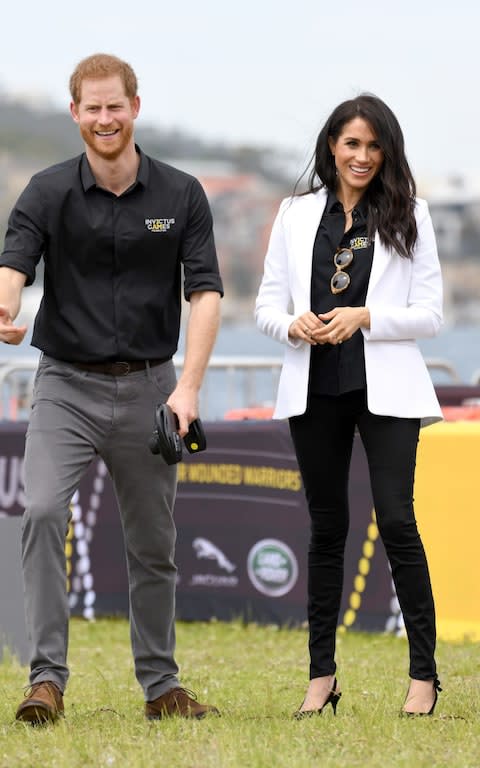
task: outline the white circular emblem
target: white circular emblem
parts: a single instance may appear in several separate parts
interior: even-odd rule
[[[290,547],[283,542],[275,539],[264,539],[257,542],[250,550],[247,561],[247,568],[249,577],[252,583],[259,592],[272,597],[279,597],[284,595],[292,589],[298,579],[298,565],[296,557]]]

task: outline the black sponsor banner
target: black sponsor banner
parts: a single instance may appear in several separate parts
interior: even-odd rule
[[[175,515],[178,534],[176,560],[178,566],[177,617],[187,620],[229,619],[236,618],[263,623],[297,624],[306,620],[307,553],[309,536],[309,519],[287,423],[267,421],[205,423],[208,445],[206,451],[193,456],[184,451],[184,460],[178,465],[179,481]],[[128,613],[128,592],[122,532],[112,486],[102,460],[95,461],[86,474],[71,504],[72,518],[66,545],[71,613],[87,617]],[[344,592],[339,622],[346,628],[381,630],[401,628],[401,619],[383,549],[374,520],[366,462],[360,441],[356,438],[353,452],[350,491],[350,531],[346,550]],[[23,456],[25,424],[0,424],[0,514],[17,515],[23,513]]]
[[[19,422],[0,422],[0,516],[9,515],[22,515],[24,506],[23,467],[23,459],[26,424]]]

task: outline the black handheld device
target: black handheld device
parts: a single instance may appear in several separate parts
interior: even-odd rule
[[[178,426],[177,416],[167,404],[156,405],[154,430],[149,441],[149,446],[152,453],[162,455],[167,464],[172,465],[182,460],[182,440],[177,432]],[[207,449],[206,438],[200,418],[198,418],[190,424],[188,433],[183,439],[186,448],[191,454]]]

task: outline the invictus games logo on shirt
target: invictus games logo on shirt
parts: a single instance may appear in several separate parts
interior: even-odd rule
[[[151,219],[145,219],[145,225],[148,230],[155,233],[160,232],[165,232],[169,230],[171,226],[175,224],[175,218],[153,218]]]
[[[371,241],[370,237],[362,236],[358,236],[350,239],[350,249],[354,250],[366,248],[370,245]]]
[[[255,544],[248,555],[247,566],[249,578],[258,591],[272,597],[279,597],[289,592],[296,583],[298,576],[298,567],[297,560],[293,552],[285,543],[275,539],[263,539]]]

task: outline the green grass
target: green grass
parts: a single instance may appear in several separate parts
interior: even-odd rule
[[[409,719],[398,717],[408,683],[406,640],[385,635],[350,633],[339,635],[337,659],[343,695],[335,719],[330,708],[319,717],[297,722],[290,715],[301,703],[307,682],[307,631],[235,623],[177,623],[177,660],[180,664],[182,684],[196,691],[200,700],[215,704],[222,710],[222,717],[195,721],[176,719],[151,723],[144,720],[142,695],[133,673],[126,620],[100,620],[90,623],[78,619],[71,622],[70,664],[71,678],[65,698],[66,719],[55,726],[34,727],[14,722],[14,713],[22,695],[28,671],[7,655],[0,667],[0,768],[59,768],[102,767],[229,768],[331,768],[421,767],[476,768],[480,765],[480,644],[439,644],[437,657],[443,688],[434,717]]]

